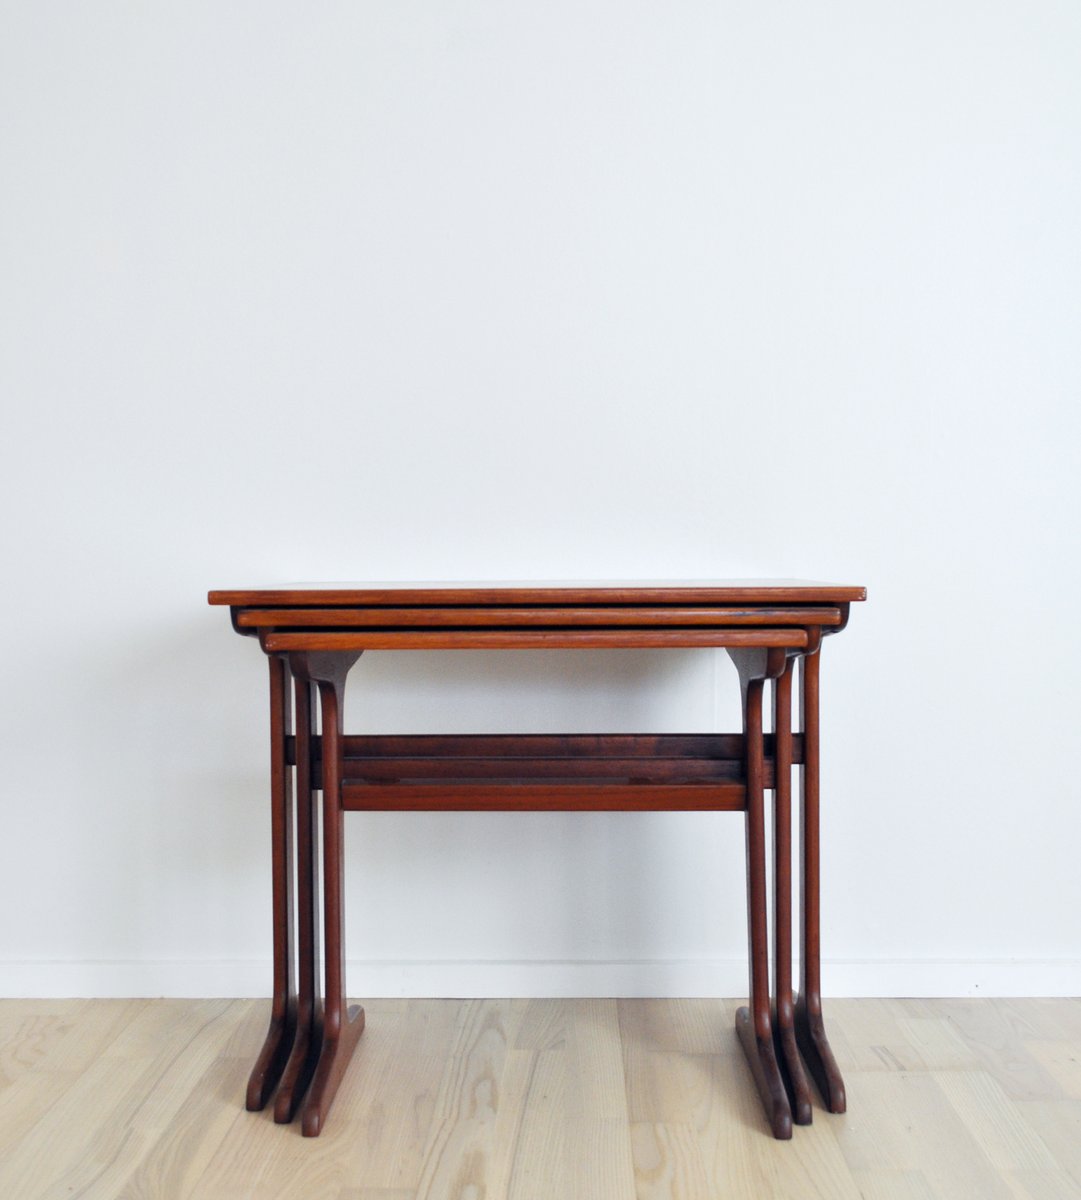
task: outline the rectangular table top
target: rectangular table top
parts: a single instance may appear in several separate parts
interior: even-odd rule
[[[440,582],[293,583],[268,587],[213,590],[208,595],[209,604],[242,607],[292,606],[309,607],[348,605],[362,607],[426,605],[473,606],[530,604],[549,605],[764,604],[834,604],[866,600],[865,587],[794,579],[730,579],[726,580]]]

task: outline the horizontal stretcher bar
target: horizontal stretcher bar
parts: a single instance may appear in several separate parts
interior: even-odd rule
[[[628,628],[624,629],[489,630],[361,631],[339,632],[272,632],[260,634],[263,648],[267,653],[355,651],[382,649],[486,649],[709,647],[774,647],[800,649],[808,645],[807,630],[800,628],[757,628],[735,629],[682,628],[648,629]]]
[[[469,810],[492,811],[653,810],[657,809],[739,811],[746,805],[741,735],[410,735],[343,738],[342,805],[347,810]],[[312,786],[321,786],[321,738],[313,739]],[[774,787],[774,762],[769,756],[764,762],[764,787]],[[295,754],[295,741],[288,739],[290,758]],[[802,737],[793,748],[802,755]],[[772,752],[772,736],[766,750]]]
[[[237,627],[257,629],[328,628],[346,630],[358,627],[401,628],[479,627],[488,628],[543,627],[764,626],[808,625],[833,627],[842,624],[842,610],[833,606],[748,607],[672,606],[664,607],[595,607],[367,608],[264,608],[236,610]]]
[[[370,761],[382,758],[427,758],[447,761],[457,758],[519,759],[524,758],[581,759],[683,759],[726,760],[742,763],[744,752],[743,735],[738,733],[714,734],[490,734],[384,735],[348,735],[343,738],[344,759],[348,762],[355,759]],[[793,763],[803,762],[803,735],[797,732],[793,737]],[[295,765],[295,737],[286,737],[286,756],[289,765]],[[764,734],[764,751],[767,762],[775,752],[773,734]],[[312,737],[313,757],[318,761],[321,756],[321,737]]]
[[[533,779],[623,779],[638,782],[740,782],[743,778],[743,763],[732,759],[576,757],[454,757],[384,757],[345,759],[343,769],[344,780],[399,782],[403,780],[474,779],[508,780]]]
[[[584,779],[574,777],[562,779],[475,780],[471,779],[402,781],[397,783],[345,782],[342,786],[342,807],[348,811],[599,811],[668,810],[741,811],[746,807],[746,791],[742,782],[696,782],[674,783]]]

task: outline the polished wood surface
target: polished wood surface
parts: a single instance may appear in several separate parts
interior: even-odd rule
[[[792,973],[792,846],[791,776],[795,758],[791,718],[794,659],[787,659],[783,673],[774,681],[773,694],[774,759],[773,853],[774,871],[774,952],[773,959],[774,985],[772,1014],[781,1070],[791,1103],[793,1121],[799,1125],[811,1124],[812,1104],[810,1089],[797,1044]]]
[[[780,1146],[765,1136],[763,1115],[730,1032],[737,1002],[721,1000],[391,1000],[367,1001],[370,1027],[341,1086],[333,1118],[317,1142],[306,1141],[240,1106],[248,1067],[265,1029],[267,1000],[0,1000],[0,1196],[14,1200],[238,1200],[554,1200],[1076,1200],[1081,1190],[1081,1000],[832,1000],[838,1059],[850,1086],[852,1115],[817,1121]]]
[[[316,627],[377,627],[387,629],[416,627],[435,628],[447,627],[614,626],[671,626],[812,625],[835,626],[842,623],[842,609],[832,605],[773,607],[733,607],[668,605],[663,607],[598,605],[594,606],[528,607],[374,607],[362,608],[324,607],[300,607],[244,608],[238,614],[237,625],[244,628],[283,630]]]
[[[318,918],[318,881],[316,874],[318,847],[318,827],[316,738],[313,732],[316,722],[316,692],[309,680],[298,678],[295,684],[296,735],[291,758],[296,766],[296,829],[297,959],[298,967],[295,1036],[289,1057],[282,1071],[273,1109],[276,1123],[286,1124],[292,1121],[308,1089],[322,1050],[323,1013],[318,966],[320,960],[321,924]]]
[[[801,784],[800,824],[801,836],[801,906],[800,923],[802,980],[795,1014],[797,1034],[801,1051],[830,1112],[846,1112],[846,1093],[844,1083],[825,1030],[821,998],[820,885],[819,703],[821,651],[801,658],[800,710],[806,750],[800,770]]]
[[[583,811],[702,810],[743,812],[745,820],[750,1003],[735,1013],[735,1027],[774,1138],[786,1139],[812,1116],[808,1071],[833,1112],[844,1112],[846,1091],[825,1031],[821,1005],[819,906],[818,668],[823,637],[846,627],[851,603],[866,597],[861,587],[798,580],[569,583],[300,585],[210,592],[210,604],[229,604],[234,630],[255,637],[271,665],[271,785],[274,987],[270,1026],[249,1082],[248,1107],[261,1109],[277,1089],[274,1119],[285,1124],[299,1111],[304,1135],[320,1134],[365,1024],[364,1011],[346,1006],[344,972],[344,814],[349,811]],[[343,730],[345,679],[365,650],[725,648],[737,666],[743,698],[743,729],[737,734],[348,735]],[[791,771],[801,770],[800,920],[803,970],[798,1000],[792,990]],[[772,988],[768,931],[766,791],[774,793]],[[802,730],[791,730],[793,666],[800,659]],[[764,721],[766,687],[771,688],[774,730],[768,734]],[[322,793],[322,839],[316,837],[315,792]],[[290,680],[295,680],[296,733],[291,733]],[[321,996],[316,969],[321,942],[325,966]],[[321,921],[315,912],[320,875],[323,899]]]
[[[373,760],[382,757],[486,757],[498,759],[510,758],[571,757],[582,759],[633,758],[651,759],[688,758],[742,762],[745,754],[743,734],[706,733],[702,734],[557,734],[348,735],[342,740],[345,759]],[[795,734],[792,741],[794,763],[803,761],[803,737]],[[764,736],[765,753],[769,756],[775,751],[773,734]],[[316,757],[320,754],[319,737],[314,739]]]
[[[780,1070],[772,1025],[770,996],[764,802],[765,772],[763,701],[765,681],[777,679],[787,668],[787,657],[782,651],[742,649],[730,652],[739,675],[744,715],[746,810],[746,869],[749,954],[749,977],[750,1005],[736,1010],[736,1031],[743,1048],[775,1139],[788,1139],[793,1135],[791,1102]]]
[[[344,873],[344,826],[340,775],[345,679],[357,655],[330,655],[314,653],[293,656],[293,668],[298,678],[317,688],[320,705],[323,755],[322,760],[323,825],[322,874],[324,908],[324,964],[325,978],[321,1045],[301,1114],[302,1131],[305,1136],[319,1135],[353,1051],[366,1023],[363,1007],[349,1006],[345,996]]]
[[[808,641],[806,630],[799,628],[728,628],[655,628],[581,629],[557,627],[549,629],[496,630],[476,629],[465,630],[445,629],[398,631],[375,630],[300,632],[268,632],[260,637],[266,653],[284,653],[302,651],[331,651],[453,649],[582,649],[774,646],[805,648]]]
[[[273,996],[268,1034],[249,1078],[246,1102],[249,1110],[258,1111],[265,1106],[279,1081],[292,1049],[296,1029],[297,1003],[294,980],[294,891],[294,829],[292,777],[286,755],[286,738],[290,736],[289,669],[285,659],[277,655],[268,659],[270,678],[270,745],[272,884]]]
[[[349,811],[389,811],[398,810],[447,811],[744,811],[746,791],[742,783],[654,783],[617,780],[547,779],[542,782],[524,783],[509,778],[500,780],[447,780],[401,783],[391,787],[365,782],[345,785],[342,790],[342,806]]]
[[[209,604],[247,607],[280,606],[462,605],[473,606],[615,604],[649,605],[654,604],[832,604],[866,600],[865,587],[803,580],[691,580],[687,581],[600,581],[582,582],[530,581],[499,583],[472,582],[297,584],[264,588],[222,589],[209,592]]]

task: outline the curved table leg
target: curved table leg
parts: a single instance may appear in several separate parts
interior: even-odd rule
[[[737,1009],[735,1027],[762,1101],[774,1138],[787,1139],[792,1136],[792,1113],[776,1056],[771,1026],[768,969],[767,895],[765,861],[763,706],[764,675],[783,670],[784,654],[782,649],[778,666],[775,652],[729,651],[739,671],[743,696],[747,810],[746,829],[750,987],[750,1006]]]
[[[310,1087],[302,1109],[302,1134],[311,1137],[319,1134],[364,1026],[364,1010],[358,1006],[348,1009],[345,992],[343,881],[343,811],[341,803],[342,717],[345,677],[359,654],[314,654],[297,656],[306,660],[302,672],[306,678],[318,681],[322,716],[323,863],[325,972],[325,999],[321,1047]]]
[[[293,1118],[309,1085],[321,1049],[323,1018],[318,972],[320,940],[317,906],[317,841],[318,825],[312,761],[315,693],[312,683],[297,678],[295,687],[296,734],[297,878],[298,960],[296,1037],[275,1099],[274,1120],[279,1123],[289,1123]]]
[[[828,1112],[845,1113],[846,1100],[844,1083],[826,1034],[822,1012],[820,967],[819,770],[819,697],[820,651],[801,657],[800,711],[804,737],[804,760],[801,772],[801,945],[802,979],[795,1014],[797,1039],[809,1071],[821,1093]]]
[[[287,762],[285,741],[290,729],[290,669],[285,657],[273,655],[268,657],[270,680],[272,870],[273,949],[273,996],[270,1023],[263,1046],[250,1076],[247,1088],[246,1107],[250,1112],[263,1109],[279,1080],[294,1042],[297,1002],[292,979],[293,938],[293,805],[291,773]]]
[[[788,658],[783,674],[773,682],[774,734],[774,963],[775,997],[773,1013],[775,1039],[795,1123],[803,1126],[813,1122],[810,1089],[797,1044],[792,977],[792,847],[791,784],[793,757],[791,722],[791,706],[794,659]]]

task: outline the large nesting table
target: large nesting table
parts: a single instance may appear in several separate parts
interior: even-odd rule
[[[851,602],[866,599],[863,587],[786,580],[643,583],[333,584],[211,591],[209,603],[229,606],[235,631],[256,637],[269,662],[273,887],[273,995],[269,1030],[247,1086],[247,1108],[261,1110],[274,1094],[274,1119],[286,1124],[300,1111],[303,1134],[319,1135],[364,1024],[363,1008],[348,1006],[345,991],[343,915],[343,816],[346,811],[399,810],[722,810],[745,814],[749,945],[750,1003],[737,1012],[736,1029],[774,1137],[785,1138],[812,1118],[810,1075],[830,1112],[845,1110],[845,1088],[824,1029],[820,985],[819,858],[819,684],[822,638],[845,628]],[[365,650],[581,648],[722,647],[732,656],[740,679],[743,717],[741,732],[673,735],[635,734],[346,736],[343,725],[344,687],[349,670]],[[800,899],[801,979],[797,996],[792,979],[792,771],[800,768]],[[773,987],[771,996],[764,792],[773,791]],[[794,666],[799,661],[799,732],[792,729]],[[764,733],[764,686],[771,681],[772,733]],[[319,838],[316,793],[322,793],[322,834]],[[317,902],[321,866],[322,914]]]

